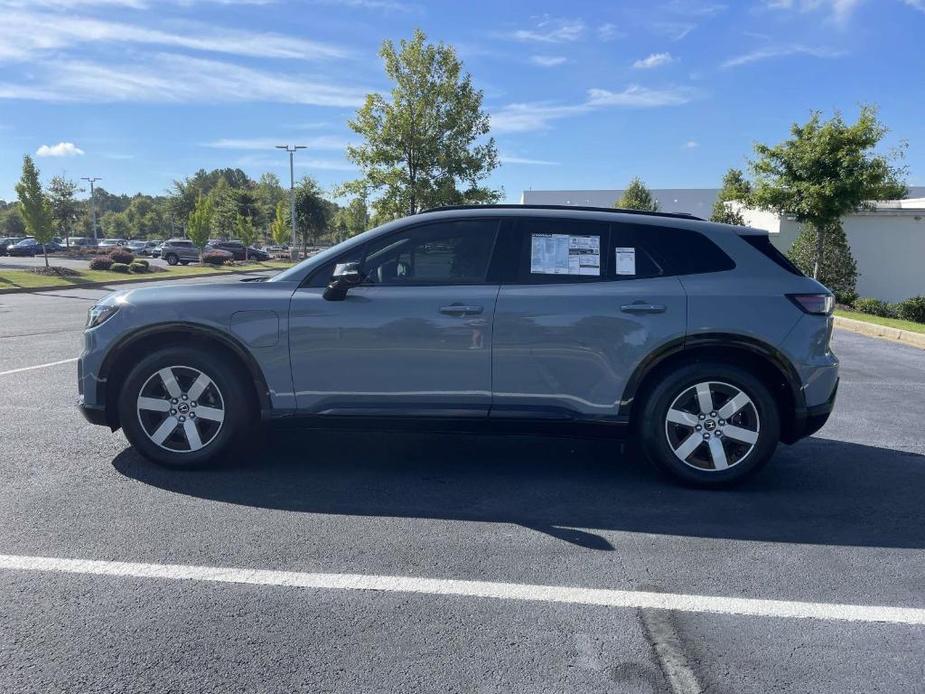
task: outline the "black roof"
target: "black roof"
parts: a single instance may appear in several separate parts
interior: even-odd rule
[[[660,217],[687,219],[704,221],[700,218],[689,213],[677,212],[654,212],[620,208],[613,208],[567,205],[525,204],[488,204],[484,205],[455,205],[436,207],[425,210],[421,213],[462,210],[500,209],[511,210],[552,210],[575,211],[604,212]]]

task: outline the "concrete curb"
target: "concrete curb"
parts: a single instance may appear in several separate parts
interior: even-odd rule
[[[895,341],[925,350],[925,334],[916,333],[909,331],[887,326],[842,317],[834,316],[835,327],[868,336]]]
[[[146,276],[142,279],[133,279],[115,280],[103,282],[78,282],[71,284],[30,288],[26,287],[12,288],[0,288],[0,294],[35,293],[75,289],[88,289],[103,288],[115,285],[132,284],[138,284],[146,282],[159,281],[188,280],[200,278],[227,275],[250,275],[270,271],[266,269],[258,269],[254,270],[236,270],[212,272],[190,275],[167,277],[159,276],[168,273],[151,273],[150,277]]]

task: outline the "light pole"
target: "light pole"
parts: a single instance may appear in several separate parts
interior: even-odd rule
[[[298,150],[307,148],[306,146],[298,145],[277,145],[276,149],[282,149],[288,152],[290,163],[290,204],[291,226],[291,235],[290,258],[295,261],[298,256],[297,252],[296,231],[296,207],[294,183],[294,153]]]
[[[93,236],[94,245],[97,245],[97,228],[95,208],[94,185],[95,182],[102,179],[99,177],[81,177],[81,180],[89,181],[91,195],[90,199],[91,205],[91,216]]]

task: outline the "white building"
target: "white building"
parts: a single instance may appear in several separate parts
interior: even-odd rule
[[[893,302],[914,296],[925,295],[925,187],[909,187],[909,197],[903,200],[878,202],[873,210],[854,213],[842,221],[859,272],[857,290],[860,296],[867,296]],[[622,190],[603,189],[599,190],[523,190],[521,204],[544,204],[609,207],[622,195]],[[687,212],[705,219],[709,218],[719,189],[651,189],[663,212]],[[773,243],[784,253],[789,249],[801,228],[792,218],[758,210],[742,209],[747,225],[769,231]]]

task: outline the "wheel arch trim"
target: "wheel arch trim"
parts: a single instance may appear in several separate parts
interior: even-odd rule
[[[269,419],[272,408],[268,383],[263,372],[253,354],[236,338],[216,328],[196,323],[180,321],[172,321],[152,325],[136,330],[124,336],[109,349],[100,367],[97,383],[98,402],[102,403],[107,413],[107,420],[111,427],[118,423],[114,404],[107,396],[110,376],[114,367],[125,352],[140,342],[150,338],[171,333],[180,332],[218,342],[228,349],[245,364],[257,397],[261,420]]]
[[[806,419],[807,413],[801,379],[794,365],[780,350],[765,342],[748,336],[731,333],[704,333],[675,339],[664,344],[645,357],[636,367],[628,379],[620,403],[619,415],[630,416],[641,387],[647,377],[667,359],[683,353],[701,348],[718,348],[738,350],[763,359],[776,368],[786,383],[794,404],[793,423],[795,435],[782,438],[787,443],[798,438]]]

